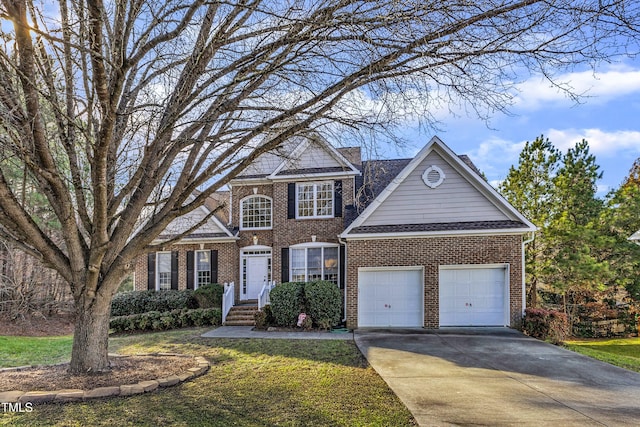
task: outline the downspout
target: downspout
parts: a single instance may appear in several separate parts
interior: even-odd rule
[[[524,312],[526,308],[526,273],[525,250],[525,245],[534,241],[535,237],[535,231],[529,232],[531,238],[527,239],[522,242],[522,255],[521,253],[522,263],[522,313],[520,313],[524,316]]]
[[[232,194],[233,194],[232,189],[232,185],[229,184],[229,213],[228,226],[232,226],[233,221],[232,210],[233,203]]]
[[[344,273],[345,277],[344,278],[343,277],[345,286],[344,287],[344,300],[343,304],[344,310],[344,316],[342,320],[342,322],[346,322],[347,318],[347,258],[348,260],[347,253],[347,248],[346,241],[343,241],[339,234],[338,236],[338,240],[340,245],[343,245],[345,249],[344,264]]]

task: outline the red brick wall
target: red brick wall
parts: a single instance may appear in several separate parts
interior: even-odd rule
[[[316,235],[316,242],[338,243],[338,236],[344,229],[344,220],[345,206],[353,204],[354,188],[354,178],[342,178],[343,192],[343,217],[323,219],[287,219],[288,182],[276,182],[271,185],[257,185],[237,186],[233,187],[233,215],[235,227],[239,224],[240,199],[253,193],[253,187],[257,188],[257,194],[263,194],[273,198],[273,230],[268,231],[258,230],[252,230],[240,231],[238,245],[238,257],[239,249],[253,244],[252,239],[254,233],[258,239],[258,245],[272,246],[272,279],[278,282],[282,282],[281,271],[281,249],[295,244],[313,241],[311,235]]]
[[[339,243],[337,237],[344,229],[344,223],[343,219],[346,206],[353,204],[354,190],[354,178],[342,178],[343,192],[343,217],[323,219],[287,219],[287,182],[277,182],[267,185],[236,185],[232,187],[232,226],[239,228],[240,220],[240,202],[242,198],[253,194],[256,187],[256,194],[272,197],[273,201],[273,230],[239,230],[239,240],[235,243],[213,244],[205,244],[204,249],[219,249],[219,283],[235,281],[236,285],[236,299],[239,299],[239,290],[240,286],[239,267],[240,250],[245,247],[253,245],[253,234],[258,238],[258,245],[272,246],[272,279],[281,283],[281,249],[298,243],[311,242],[311,236],[315,234],[317,242]],[[199,245],[174,245],[170,250],[179,250],[179,289],[186,287],[186,251],[200,249]],[[135,290],[147,290],[147,254],[138,258],[135,269]]]
[[[179,289],[185,289],[187,281],[186,262],[186,252],[192,250],[218,250],[218,282],[221,283],[235,281],[237,285],[237,279],[239,268],[239,263],[236,243],[205,243],[202,248],[197,244],[184,244],[174,245],[165,249],[168,251],[178,251],[178,267],[179,271],[178,276],[178,281]],[[137,258],[135,268],[134,279],[135,277],[135,290],[147,290],[147,253]]]
[[[492,264],[508,264],[510,273],[510,318],[512,327],[517,326],[521,320],[522,306],[522,279],[521,236],[515,234],[507,236],[470,236],[394,239],[366,240],[352,240],[347,243],[347,324],[348,328],[357,328],[357,294],[358,268],[363,267],[398,266],[424,266],[424,299],[425,303],[424,320],[424,328],[439,328],[439,290],[438,286],[439,274],[439,265]]]

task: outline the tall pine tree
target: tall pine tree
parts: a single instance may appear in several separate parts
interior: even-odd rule
[[[532,142],[527,141],[520,155],[517,167],[511,167],[505,180],[501,183],[499,190],[507,200],[537,226],[541,229],[536,239],[525,247],[527,294],[527,299],[529,306],[536,307],[538,303],[537,296],[540,277],[543,273],[545,246],[545,240],[541,237],[548,222],[553,205],[554,178],[561,157],[560,153],[547,138],[540,136]]]
[[[566,311],[568,302],[575,302],[569,297],[573,294],[603,288],[608,281],[610,272],[607,263],[598,259],[599,248],[607,246],[608,240],[597,229],[598,219],[603,207],[602,201],[596,197],[597,181],[602,178],[595,156],[590,153],[588,142],[582,139],[562,157],[561,164],[554,179],[552,204],[549,221],[544,228],[544,238],[546,245],[545,263],[543,267],[542,280],[561,296]]]

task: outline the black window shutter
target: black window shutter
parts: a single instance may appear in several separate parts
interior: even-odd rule
[[[218,283],[218,250],[211,250],[210,254],[211,282],[212,283]]]
[[[156,253],[154,252],[148,254],[148,283],[147,290],[156,290]]]
[[[282,283],[289,282],[289,248],[282,248],[281,251],[281,281]]]
[[[288,183],[288,194],[287,217],[289,219],[294,219],[296,216],[296,183]]]
[[[177,290],[178,288],[178,256],[179,252],[177,251],[172,251],[171,254],[171,289]]]
[[[346,279],[345,274],[345,261],[346,247],[342,245],[339,248],[339,285],[340,289],[345,289],[345,283]]]
[[[186,256],[186,270],[187,274],[186,287],[188,289],[194,289],[194,278],[195,274],[194,263],[194,251],[187,251]]]
[[[334,202],[335,204],[334,209],[334,213],[335,217],[342,217],[342,206],[343,202],[342,197],[342,180],[336,180],[334,183]]]

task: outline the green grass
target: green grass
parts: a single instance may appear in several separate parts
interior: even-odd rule
[[[210,371],[202,377],[178,386],[139,396],[57,405],[39,405],[30,413],[0,413],[0,425],[51,426],[119,425],[176,426],[269,426],[273,425],[296,426],[397,426],[416,425],[410,413],[366,361],[351,341],[278,340],[236,339],[205,339],[198,337],[205,329],[185,330],[114,337],[110,339],[110,350],[125,354],[157,351],[176,352],[205,356],[212,364]]]
[[[48,364],[52,364],[69,361],[71,353],[72,339],[72,335],[67,336],[47,337],[14,337],[0,336],[0,367],[11,367],[29,365]]]
[[[602,361],[627,369],[640,372],[640,337],[633,338],[606,339],[592,340],[578,340],[565,342],[565,347],[571,350]]]

